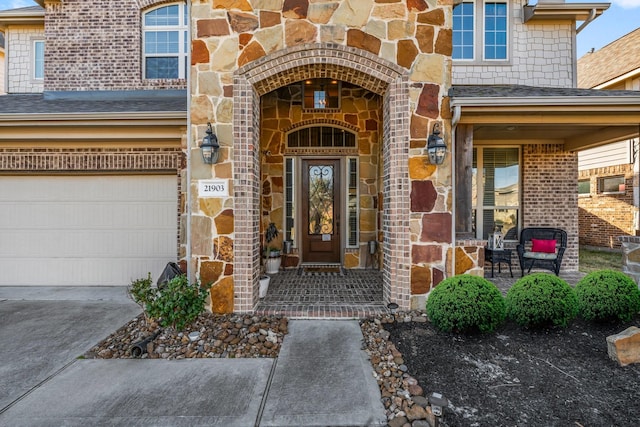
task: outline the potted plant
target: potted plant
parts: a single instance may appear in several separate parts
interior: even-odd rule
[[[276,274],[279,270],[281,262],[280,253],[280,249],[270,243],[277,238],[279,233],[275,223],[271,222],[265,229],[265,247],[266,245],[265,254],[265,272],[268,274]]]
[[[266,296],[268,289],[270,281],[270,276],[265,275],[261,275],[259,279],[259,298],[263,298]]]

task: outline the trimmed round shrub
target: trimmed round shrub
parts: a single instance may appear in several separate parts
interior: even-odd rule
[[[506,297],[506,310],[507,316],[521,326],[531,328],[542,328],[554,326],[566,327],[570,321],[576,317],[578,310],[577,301],[574,291],[568,283],[556,276],[545,273],[534,273],[519,279],[508,291]]]
[[[455,332],[468,333],[479,332],[491,332],[505,320],[505,306],[504,299],[499,289],[492,283],[481,277],[466,275],[459,275],[442,280],[430,293],[426,303],[426,312],[432,323],[439,329],[446,332]]]
[[[579,313],[584,319],[592,321],[618,321],[629,322],[640,310],[640,290],[634,281],[622,272],[610,270],[602,270],[589,273],[576,284],[575,290],[578,301]]]

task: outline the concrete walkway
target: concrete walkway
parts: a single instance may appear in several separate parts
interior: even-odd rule
[[[194,359],[173,361],[159,360],[85,360],[77,358],[141,311],[126,296],[124,288],[0,288],[0,425],[23,426],[94,426],[101,425],[162,426],[372,426],[387,425],[378,387],[372,375],[372,369],[361,348],[362,336],[357,321],[292,320],[278,359]]]

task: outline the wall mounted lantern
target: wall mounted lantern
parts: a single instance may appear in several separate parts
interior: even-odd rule
[[[207,123],[207,128],[205,137],[204,137],[200,146],[203,159],[205,164],[214,164],[218,162],[219,156],[220,146],[218,142],[217,136],[213,133],[212,128],[210,123]]]
[[[433,130],[430,136],[429,134],[427,149],[429,157],[430,163],[435,165],[439,165],[443,164],[446,152],[447,147],[444,141],[440,136],[440,124],[436,122],[433,126]]]

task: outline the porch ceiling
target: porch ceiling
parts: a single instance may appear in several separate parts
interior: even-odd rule
[[[640,124],[640,91],[609,91],[565,89],[542,88],[520,87],[496,87],[493,93],[486,87],[480,88],[455,86],[451,92],[451,105],[455,116],[459,117],[459,124],[473,125],[474,129],[473,138],[475,143],[510,144],[535,144],[548,143],[563,144],[567,150],[576,151],[630,138],[638,137]],[[457,92],[465,96],[455,96]]]

